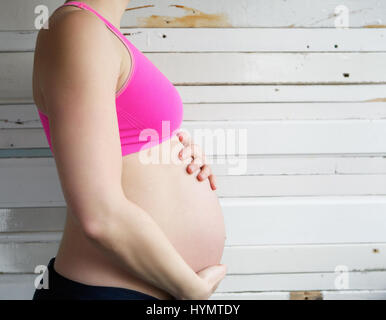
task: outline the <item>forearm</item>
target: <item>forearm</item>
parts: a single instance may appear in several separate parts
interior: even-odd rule
[[[168,292],[173,296],[179,299],[185,299],[190,297],[191,292],[204,293],[206,288],[204,282],[183,259],[170,242],[161,229],[147,212],[134,203],[124,198],[119,203],[112,212],[106,213],[106,218],[102,224],[103,226],[97,234],[92,236],[92,240],[110,256],[118,261],[121,265],[140,278],[153,285]]]

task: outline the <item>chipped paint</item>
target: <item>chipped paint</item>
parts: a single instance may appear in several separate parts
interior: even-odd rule
[[[125,32],[122,34],[126,36],[137,35],[143,33],[142,31],[137,31],[135,32]]]
[[[380,25],[366,25],[362,27],[364,28],[386,28],[386,25],[382,25],[378,24]]]
[[[170,7],[175,7],[183,10],[187,12],[184,16],[180,17],[165,16],[153,15],[143,18],[138,18],[138,23],[140,27],[147,27],[151,28],[158,27],[183,27],[187,28],[198,27],[231,27],[231,26],[226,15],[221,13],[217,14],[208,14],[193,8],[188,7],[181,5],[170,5]]]
[[[290,292],[290,300],[323,300],[323,296],[321,292],[322,291],[292,291],[294,292]]]
[[[365,100],[364,102],[386,102],[386,97],[384,98],[377,98],[369,100]]]
[[[324,22],[335,18],[339,16],[339,14],[335,13],[330,13],[327,17],[320,19],[317,20],[310,24],[310,26],[314,26],[322,22]],[[350,16],[351,15],[355,14],[360,13],[363,11],[369,10],[373,10],[373,8],[362,8],[357,10],[349,11]]]
[[[156,7],[153,5],[143,5],[145,6],[141,6],[130,8],[125,9],[125,11],[127,11],[139,9],[152,7]]]

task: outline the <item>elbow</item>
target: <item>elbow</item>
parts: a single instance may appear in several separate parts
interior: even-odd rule
[[[93,241],[94,242],[102,242],[107,236],[107,231],[106,227],[107,225],[102,220],[90,218],[84,218],[80,223],[81,229],[83,233],[88,239]]]
[[[102,204],[100,202],[81,208],[73,209],[72,211],[75,215],[78,221],[80,228],[85,236],[90,240],[100,243],[106,241],[111,233],[112,226],[114,223],[114,219],[116,219],[118,210],[116,204],[112,201],[107,201]]]

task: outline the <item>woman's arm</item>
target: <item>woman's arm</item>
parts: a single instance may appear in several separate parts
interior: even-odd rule
[[[122,164],[121,149],[115,103],[115,94],[120,68],[121,59],[114,49],[114,39],[104,25],[92,16],[82,11],[78,11],[60,17],[60,23],[50,24],[50,29],[42,31],[39,50],[41,56],[39,70],[39,82],[50,122],[52,145],[58,172],[66,202],[87,237],[110,257],[144,280],[168,292],[178,299],[207,299],[225,274],[225,267],[219,267],[208,276],[196,274],[182,258],[150,215],[125,197],[121,184]]]

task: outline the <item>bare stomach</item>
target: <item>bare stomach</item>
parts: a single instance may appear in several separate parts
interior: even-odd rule
[[[220,205],[215,191],[211,190],[208,180],[201,182],[196,179],[197,173],[190,175],[185,171],[188,161],[182,162],[176,156],[183,146],[174,135],[171,139],[155,147],[125,156],[123,161],[122,184],[126,197],[144,209],[155,221],[190,267],[196,272],[208,266],[220,263],[224,249],[225,235],[224,221]],[[163,299],[171,298],[169,294],[139,279],[132,276],[128,270],[124,270],[113,262],[103,253],[87,240],[75,222],[71,213],[68,211],[66,224],[61,244],[55,262],[56,271],[72,280],[92,285],[96,285],[122,287],[142,292]],[[159,163],[144,163],[143,158],[149,159],[150,153]]]

